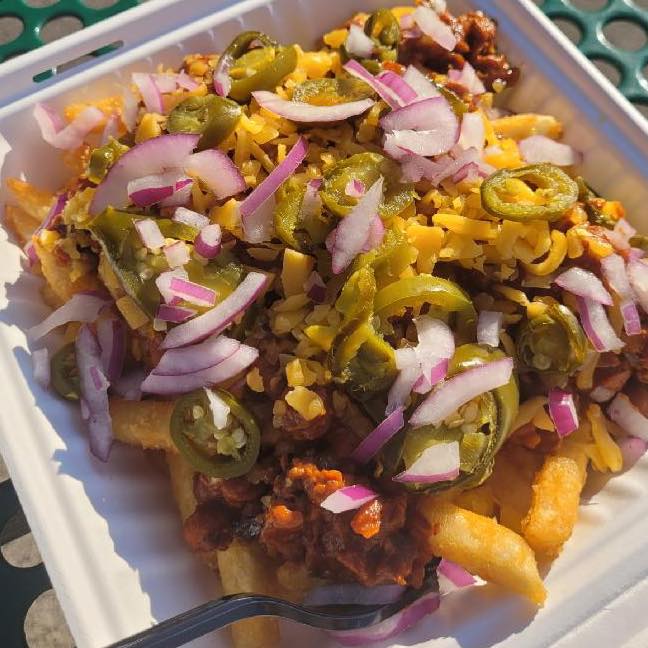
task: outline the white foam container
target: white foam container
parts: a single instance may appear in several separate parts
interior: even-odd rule
[[[107,465],[91,458],[77,412],[34,383],[23,330],[41,320],[47,312],[38,296],[39,280],[21,272],[19,250],[0,232],[0,382],[3,391],[0,412],[0,447],[79,648],[96,648],[113,642],[218,594],[216,580],[183,546],[178,519],[163,470],[141,451],[117,446]],[[156,0],[0,66],[0,162],[2,179],[17,175],[53,190],[65,177],[58,153],[41,141],[30,111],[36,101],[48,101],[61,109],[68,101],[107,95],[133,71],[151,68],[158,63],[178,64],[186,53],[221,50],[240,29],[260,28],[282,41],[313,45],[322,32],[339,24],[355,10],[370,10],[388,2],[374,0],[248,0],[238,3],[222,0]],[[591,483],[574,537],[547,576],[549,600],[541,612],[490,585],[449,598],[438,613],[399,639],[394,645],[477,648],[496,645],[502,648],[648,646],[646,603],[648,597],[648,464],[645,458],[631,471],[610,481],[600,493]],[[451,9],[479,8],[499,20],[502,47],[522,70],[522,82],[513,91],[508,105],[514,109],[555,113],[566,125],[567,140],[585,153],[584,174],[600,193],[623,200],[635,225],[648,232],[643,206],[648,203],[648,131],[644,120],[540,12],[529,0],[475,0],[470,3],[450,1]],[[33,75],[120,39],[125,44],[115,53],[36,86]],[[285,645],[333,646],[324,634],[294,626],[287,629]],[[221,634],[193,645],[226,646],[226,638]]]

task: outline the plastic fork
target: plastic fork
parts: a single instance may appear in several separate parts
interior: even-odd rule
[[[303,606],[285,600],[257,594],[236,594],[206,603],[173,617],[137,634],[108,646],[107,648],[176,648],[208,633],[225,627],[235,622],[258,616],[275,616],[313,627],[331,631],[345,631],[365,628],[385,620],[411,604],[426,591],[407,588],[396,601],[381,605],[364,605],[360,604]]]

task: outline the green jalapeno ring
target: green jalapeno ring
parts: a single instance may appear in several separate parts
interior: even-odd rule
[[[460,475],[456,480],[428,485],[411,485],[412,490],[440,491],[452,488],[473,488],[482,483],[491,474],[496,454],[509,435],[519,407],[519,391],[515,374],[508,383],[479,397],[481,429],[474,432],[464,433],[461,428],[451,429],[444,425],[435,427],[427,426],[414,430],[406,429],[403,437],[401,456],[407,466],[412,464],[429,445],[442,442],[459,441],[461,458]],[[476,344],[465,344],[457,348],[449,366],[448,375],[452,376],[471,368],[506,357],[502,351],[486,349]],[[390,452],[394,455],[395,450],[392,446]]]
[[[242,426],[247,436],[247,440],[240,458],[236,458],[205,452],[205,446],[210,438],[214,438],[214,434],[217,430],[211,417],[209,403],[205,390],[201,389],[182,396],[176,403],[171,417],[170,426],[171,438],[180,452],[190,464],[200,472],[211,477],[229,479],[242,476],[249,472],[256,462],[260,451],[261,432],[254,418],[237,399],[224,390],[213,390],[228,405],[231,414]],[[203,414],[194,419],[196,410]]]
[[[109,170],[122,155],[129,150],[128,146],[122,144],[114,138],[110,137],[108,142],[102,146],[94,149],[91,154],[86,173],[87,178],[93,183],[98,184],[104,179]]]
[[[216,147],[231,135],[242,115],[241,107],[235,102],[229,99],[215,95],[189,97],[179,103],[169,114],[166,127],[169,133],[183,133],[202,134],[197,146],[198,151]]]
[[[59,395],[65,399],[70,400],[79,400],[80,394],[80,380],[77,369],[75,344],[72,342],[65,345],[53,355],[50,362],[51,380],[52,386]]]
[[[399,22],[394,14],[388,9],[382,8],[371,14],[364,24],[364,33],[371,38],[375,44],[375,51],[381,61],[396,61],[398,56],[398,47],[400,39],[400,27]]]
[[[332,78],[324,78],[307,80],[295,87],[292,98],[293,101],[307,103],[314,105],[324,106],[335,105],[373,97],[375,91],[363,81],[354,77]]]
[[[552,222],[563,216],[566,211],[577,202],[579,192],[577,183],[558,167],[551,164],[542,163],[514,169],[502,169],[493,174],[484,181],[481,186],[481,199],[483,208],[493,215],[505,219],[522,222],[530,220],[543,220]],[[502,198],[501,193],[505,191],[506,183],[508,179],[519,179],[548,195],[548,199],[545,205],[531,205],[520,203],[508,202]]]

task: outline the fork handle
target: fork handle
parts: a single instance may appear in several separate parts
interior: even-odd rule
[[[204,604],[169,619],[139,633],[110,645],[106,648],[176,648],[208,633],[238,621],[257,616],[276,616],[314,627],[332,631],[349,630],[363,628],[383,620],[398,610],[393,606],[377,605],[349,606],[342,612],[327,608],[306,608],[285,600],[257,594],[234,594]]]
[[[237,621],[256,616],[278,615],[290,617],[293,611],[286,608],[295,608],[292,604],[265,596],[246,594],[234,594],[204,604],[182,613],[127,638],[110,645],[106,648],[176,648],[215,630],[220,629]]]

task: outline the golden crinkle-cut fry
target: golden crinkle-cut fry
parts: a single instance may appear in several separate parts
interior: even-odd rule
[[[557,557],[572,533],[577,520],[581,493],[586,480],[587,458],[582,445],[565,442],[554,454],[547,456],[542,467],[538,472],[532,485],[533,493],[531,506],[527,515],[522,522],[523,535],[529,544],[540,556],[551,559]]]
[[[228,549],[218,552],[218,565],[221,577],[222,587],[224,595],[246,592],[250,592],[266,594],[275,594],[277,590],[275,566],[271,564],[259,545],[254,545],[237,540],[232,543]],[[235,648],[271,648],[278,645],[280,637],[277,619],[258,617],[239,622],[230,627]]]
[[[41,222],[35,218],[22,208],[17,206],[6,204],[4,212],[4,224],[16,238],[19,244],[23,246],[30,240],[32,235]]]
[[[544,603],[546,596],[544,585],[540,577],[533,551],[522,537],[492,519],[461,508],[453,504],[430,497],[422,497],[419,508],[429,528],[426,538],[429,549],[436,555],[458,563],[470,572],[522,595],[539,605]]]
[[[25,212],[40,224],[48,213],[52,205],[55,195],[48,191],[42,190],[27,182],[14,178],[8,178],[6,182],[7,187],[10,193],[21,208]]]
[[[146,449],[163,449],[177,454],[177,449],[170,436],[170,420],[174,405],[172,401],[156,401],[150,400],[140,401],[110,400],[110,410],[112,421],[113,433],[116,440]]]

